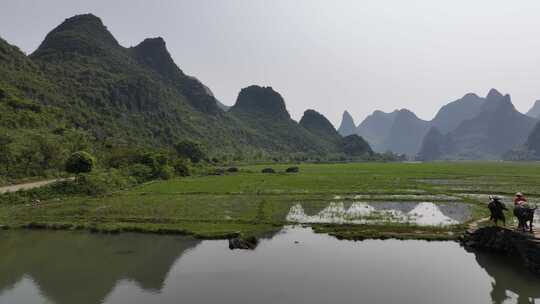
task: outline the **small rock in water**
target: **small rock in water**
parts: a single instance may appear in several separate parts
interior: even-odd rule
[[[258,240],[254,237],[250,237],[244,238],[237,237],[235,238],[229,239],[229,249],[233,250],[235,249],[252,250],[256,248],[258,244]]]

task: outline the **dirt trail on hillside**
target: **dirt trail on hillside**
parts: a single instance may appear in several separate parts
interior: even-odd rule
[[[51,184],[58,181],[71,180],[73,180],[73,178],[57,178],[59,179],[54,179],[41,181],[26,183],[20,184],[1,187],[0,188],[0,194],[6,193],[9,192],[15,192],[19,190],[27,190],[44,186]]]

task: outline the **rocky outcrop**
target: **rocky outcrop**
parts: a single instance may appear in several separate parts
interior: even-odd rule
[[[325,117],[313,110],[306,111],[305,116],[302,120],[302,125],[291,119],[282,96],[271,87],[264,87],[253,85],[241,90],[235,104],[227,113],[237,118],[260,138],[253,138],[259,144],[271,151],[290,152],[297,152],[313,154],[339,153],[339,135]]]
[[[194,108],[209,114],[216,114],[220,111],[217,102],[209,88],[200,82],[197,78],[184,74],[182,70],[176,65],[166,47],[166,44],[163,38],[158,37],[156,38],[148,38],[135,47],[130,49],[133,55],[139,63],[145,65],[160,75],[163,79],[178,89],[180,93],[187,97],[191,104]]]
[[[539,159],[540,159],[540,122],[536,124],[536,125],[529,135],[525,144],[525,148],[530,154],[530,158]]]
[[[232,250],[238,249],[245,250],[253,250],[257,247],[258,243],[258,239],[252,236],[245,238],[237,237],[229,239],[229,249]]]
[[[299,122],[299,125],[305,129],[314,136],[318,138],[322,142],[326,142],[328,146],[334,146],[336,151],[340,149],[339,145],[340,145],[342,138],[340,134],[336,130],[334,127],[326,117],[314,110],[309,109],[305,111],[303,116]]]
[[[344,111],[343,116],[342,114],[342,119],[338,132],[340,135],[345,136],[351,135],[356,133],[356,126],[352,117],[348,111]]]
[[[427,134],[425,136],[423,140],[422,145],[416,159],[422,161],[430,161],[440,159],[444,154],[448,153],[448,138],[444,135],[435,127],[431,127]]]
[[[478,114],[485,99],[473,93],[468,93],[458,100],[451,102],[442,107],[431,122],[432,126],[437,128],[441,133],[445,134],[454,130],[464,121],[473,118]]]
[[[31,56],[45,58],[49,60],[62,60],[65,55],[72,54],[90,56],[102,56],[108,53],[106,50],[119,48],[120,46],[117,41],[102,22],[101,19],[91,14],[77,15],[67,19],[48,34],[38,48]]]
[[[303,116],[299,122],[300,125],[313,134],[322,137],[329,139],[340,139],[341,137],[327,118],[321,114],[314,110],[309,109],[304,112]]]
[[[536,120],[517,111],[512,103],[509,95],[503,95],[495,89],[491,89],[482,103],[475,101],[475,107],[479,106],[478,113],[472,118],[464,120],[451,132],[438,134],[431,132],[423,139],[422,149],[417,157],[429,160],[440,159],[464,159],[468,160],[514,158],[507,155],[509,151],[523,145],[535,124]]]
[[[354,134],[344,137],[342,140],[342,148],[345,154],[352,156],[369,156],[373,154],[373,151],[368,143],[359,135]]]
[[[384,145],[384,143],[394,122],[395,117],[397,116],[398,110],[396,110],[390,113],[387,113],[377,110],[363,120],[357,128],[356,133],[364,138],[369,142],[373,149],[377,152],[385,152],[386,148]]]
[[[286,108],[284,99],[282,97],[278,92],[274,91],[272,87],[263,87],[255,85],[252,85],[241,90],[234,106],[229,110],[233,113],[248,113],[258,115],[265,117],[270,117],[274,119],[290,119],[290,116]]]
[[[430,123],[417,117],[414,113],[406,109],[402,109],[397,112],[392,125],[385,140],[383,145],[385,149],[396,153],[405,154],[414,157],[418,152],[421,146],[423,138],[429,129]]]
[[[411,156],[415,156],[420,148],[422,140],[429,128],[429,122],[423,120],[419,118],[412,112],[406,109],[400,109],[390,113],[386,113],[381,111],[375,111],[364,120],[357,128],[357,133],[367,140],[376,152],[383,152],[390,151]]]
[[[482,228],[472,231],[467,231],[461,239],[461,244],[466,248],[470,250],[486,250],[510,256],[513,258],[520,258],[528,269],[540,275],[540,239],[535,238],[533,234],[519,232],[504,228],[491,226]]]
[[[540,100],[536,100],[532,108],[525,114],[528,116],[536,119],[540,119]]]

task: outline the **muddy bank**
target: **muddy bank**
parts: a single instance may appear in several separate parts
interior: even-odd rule
[[[527,268],[533,272],[540,275],[540,239],[536,238],[533,234],[519,232],[505,228],[495,227],[486,227],[475,230],[466,232],[461,239],[461,243],[466,249],[473,250],[482,250],[499,253],[508,256],[509,259],[520,259]]]

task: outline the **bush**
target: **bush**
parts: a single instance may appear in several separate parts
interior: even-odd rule
[[[78,175],[74,180],[67,180],[61,181],[45,186],[28,190],[0,195],[0,204],[18,204],[29,203],[37,199],[42,200],[57,198],[68,195],[84,195],[97,196],[106,194],[128,187],[136,182],[115,169],[107,172],[94,172],[87,174]]]
[[[65,166],[67,172],[76,174],[83,173],[87,173],[91,172],[94,167],[96,162],[94,157],[88,153],[84,151],[79,151],[72,154],[67,160]]]
[[[49,189],[45,188],[41,188],[37,195],[40,199],[45,199],[49,196],[64,195],[82,195],[99,196],[119,190],[133,184],[133,182],[116,170],[112,170],[107,172],[94,172],[89,174],[79,175],[76,177],[74,181],[63,181],[52,184]]]
[[[225,172],[225,170],[221,168],[217,168],[212,170],[207,174],[212,175],[223,175]]]
[[[299,167],[293,166],[295,167],[290,167],[286,169],[286,172],[289,173],[298,173],[299,171]]]
[[[175,149],[179,157],[189,159],[194,163],[198,163],[202,160],[207,158],[206,154],[203,150],[200,144],[189,140],[185,140],[180,142],[175,145]]]
[[[265,173],[276,173],[274,169],[270,168],[265,168],[260,172]]]
[[[178,176],[183,176],[181,177],[190,176],[191,174],[191,169],[188,162],[183,160],[177,160],[174,164],[174,170]]]
[[[142,157],[141,156],[141,152],[135,148],[127,147],[111,147],[107,152],[107,157],[105,161],[105,164],[110,167],[115,168],[127,167],[128,166],[139,161]],[[101,159],[99,163],[102,163]]]
[[[165,166],[160,167],[158,172],[157,173],[157,177],[166,180],[170,179],[174,177],[174,170],[172,167],[168,165],[163,165]]]
[[[227,169],[227,172],[232,173],[240,172],[239,171],[239,169],[235,167],[231,167]]]
[[[129,175],[133,176],[139,183],[147,181],[152,179],[153,177],[153,172],[152,168],[146,165],[140,164],[135,164],[129,167]]]

